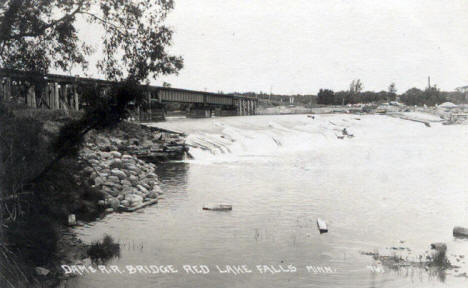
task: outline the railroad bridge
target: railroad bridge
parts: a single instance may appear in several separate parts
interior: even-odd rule
[[[29,107],[43,109],[55,109],[79,111],[89,104],[83,94],[83,88],[92,86],[105,88],[115,84],[115,82],[90,78],[77,77],[54,74],[45,74],[4,69],[0,69],[0,100],[5,99],[25,104]],[[198,118],[216,116],[255,115],[258,98],[229,94],[224,94],[156,86],[145,86],[147,97],[142,105],[133,110],[135,118],[140,121],[157,121],[164,120],[168,106],[172,103],[178,103],[186,113],[187,117],[194,117]]]

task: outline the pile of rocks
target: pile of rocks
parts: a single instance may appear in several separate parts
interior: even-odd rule
[[[100,205],[107,206],[106,212],[111,212],[123,207],[135,207],[141,205],[143,202],[155,199],[162,193],[159,184],[158,176],[154,173],[156,165],[152,163],[148,163],[132,155],[127,154],[123,154],[117,151],[111,151],[109,152],[101,151],[99,146],[92,143],[87,143],[85,148],[81,150],[80,155],[82,160],[89,165],[83,171],[85,177],[89,177],[89,180],[93,186],[104,192],[106,200],[99,203]]]
[[[147,204],[155,201],[161,193],[158,177],[155,173],[155,164],[162,160],[175,159],[182,159],[186,151],[185,138],[181,135],[133,123],[122,122],[115,129],[100,131],[92,131],[87,134],[84,147],[80,151],[80,158],[86,168],[80,176],[89,181],[90,185],[105,193],[105,200],[101,200],[98,204],[107,207],[106,211],[111,212],[118,210],[131,211],[133,207],[138,207],[145,203]]]
[[[101,151],[118,151],[125,154],[133,155],[144,161],[157,162],[168,160],[181,160],[184,156],[187,149],[185,143],[185,138],[179,134],[166,132],[151,127],[130,123],[126,123],[117,128],[111,130],[99,133],[91,133],[89,137],[89,142],[93,142],[98,146]]]

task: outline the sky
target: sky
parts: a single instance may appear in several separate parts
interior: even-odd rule
[[[184,57],[184,67],[177,76],[164,77],[151,83],[158,85],[168,81],[173,87],[206,91],[243,92],[249,91],[282,94],[316,94],[320,88],[346,90],[353,79],[362,79],[364,90],[385,91],[391,83],[395,82],[398,92],[402,93],[411,87],[426,88],[429,75],[431,82],[444,90],[451,91],[460,86],[468,85],[468,0],[410,0],[381,1],[369,0],[222,0],[175,0],[175,8],[168,17],[167,23],[174,31],[172,52]],[[87,37],[99,37],[96,33],[89,32]]]

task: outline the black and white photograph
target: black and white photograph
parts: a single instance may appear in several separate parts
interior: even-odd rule
[[[145,288],[330,287],[343,288],[457,288],[468,287],[468,0],[222,0],[0,0],[0,287],[9,288]]]

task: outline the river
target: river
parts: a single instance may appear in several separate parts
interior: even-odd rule
[[[378,115],[359,115],[331,114],[310,118],[305,115],[255,116],[202,119],[175,119],[153,125],[187,133],[193,159],[159,165],[158,171],[164,194],[158,204],[136,213],[112,214],[91,227],[76,229],[81,238],[87,242],[99,239],[107,232],[121,243],[121,257],[108,263],[120,267],[121,273],[86,273],[67,282],[67,287],[325,287],[466,287],[468,279],[453,276],[467,270],[468,241],[452,238],[452,230],[455,225],[468,225],[467,200],[468,126],[446,126],[434,121],[429,128],[420,123]],[[449,254],[462,255],[466,258],[450,258],[462,267],[444,274],[428,272],[423,269],[406,267],[396,270],[380,265],[370,256],[362,255],[361,251],[378,251],[382,254],[400,254],[411,259],[427,251],[432,242],[446,242]],[[178,273],[128,273],[126,265],[173,265]],[[234,205],[231,212],[202,211],[203,204],[226,203]],[[191,274],[182,265],[206,265],[210,273]],[[224,273],[227,265],[245,265],[244,274]],[[329,233],[319,234],[316,224],[317,217],[324,219],[329,227]],[[339,138],[344,128],[355,137]]]

